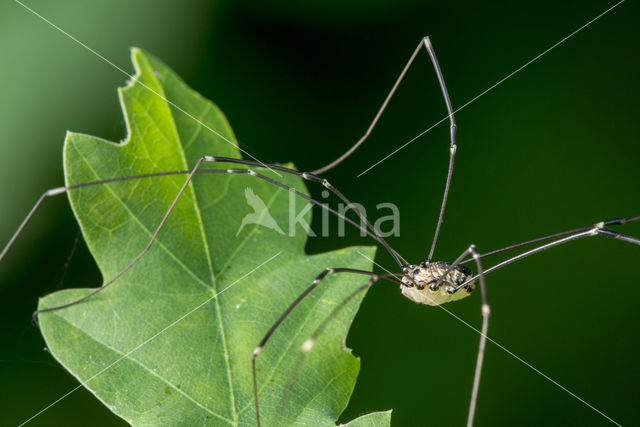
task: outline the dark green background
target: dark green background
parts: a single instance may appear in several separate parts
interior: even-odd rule
[[[29,1],[28,5],[130,73],[129,46],[140,46],[159,56],[191,85],[224,110],[245,149],[263,161],[294,162],[301,169],[314,169],[337,157],[362,134],[422,35],[431,35],[455,106],[461,106],[614,4],[610,2],[380,2],[358,1],[300,2],[284,1],[264,2],[59,2]],[[436,257],[450,261],[472,242],[482,251],[613,217],[640,215],[639,79],[639,6],[629,0],[459,112],[459,148],[450,202]],[[640,247],[599,237],[551,250],[488,276],[492,314],[490,337],[624,426],[640,423],[637,356]],[[64,133],[68,129],[116,140],[124,139],[124,125],[115,90],[126,77],[15,3],[0,5],[0,79],[3,88],[0,100],[0,207],[0,244],[6,241],[42,190],[62,184],[61,156]],[[362,360],[361,376],[343,421],[369,411],[393,408],[394,425],[464,425],[478,336],[442,309],[419,306],[403,298],[394,285],[379,284],[367,296],[347,341]],[[43,349],[43,341],[30,319],[38,297],[61,288],[99,284],[101,280],[81,242],[67,269],[65,265],[79,232],[64,198],[49,201],[0,266],[2,356],[0,360],[0,425],[22,423],[78,384]],[[326,175],[342,191],[374,212],[376,203],[395,202],[401,210],[401,235],[390,243],[406,257],[418,263],[426,256],[436,219],[448,155],[448,127],[443,123],[358,179],[356,175],[445,116],[446,111],[427,56],[423,52],[371,138],[352,158]],[[488,346],[476,425],[607,425],[607,420],[494,345]],[[112,425],[121,422],[84,390],[78,390],[34,420],[33,425]],[[444,307],[478,328],[480,322],[479,295]],[[366,241],[354,235],[311,240],[308,251],[315,252]],[[391,269],[394,262],[379,250],[378,262]],[[619,229],[640,237],[640,223]]]

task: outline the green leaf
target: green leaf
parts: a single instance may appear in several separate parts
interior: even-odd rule
[[[368,414],[361,416],[354,420],[344,425],[350,427],[366,427],[384,425],[389,425],[391,417],[391,411],[379,412]]]
[[[326,266],[371,269],[374,247],[357,247],[310,256],[305,254],[306,231],[299,222],[289,231],[289,218],[309,209],[305,201],[280,188],[248,175],[197,174],[179,201],[149,252],[129,271],[101,293],[78,305],[40,315],[40,327],[53,356],[116,414],[133,424],[192,425],[255,424],[250,357],[254,347],[286,308]],[[128,140],[118,144],[87,135],[68,133],[64,153],[67,185],[136,174],[189,169],[204,155],[240,157],[231,128],[219,108],[186,86],[170,69],[149,54],[133,49],[132,58],[137,74],[131,85],[118,90],[128,126]],[[350,398],[360,364],[343,345],[346,333],[363,295],[353,298],[328,326],[306,358],[301,356],[300,347],[344,298],[368,280],[364,276],[349,274],[330,275],[296,308],[271,339],[257,360],[262,421],[266,426],[289,424],[333,425]],[[114,277],[143,250],[187,176],[176,175],[99,185],[70,191],[69,197],[84,237],[106,281]],[[253,211],[244,198],[247,187],[262,200],[284,233],[259,225],[247,225],[238,233],[243,217]],[[39,302],[40,309],[70,302],[89,293],[90,289],[72,289],[48,295]],[[388,425],[390,413],[377,413],[359,418],[349,425]],[[264,174],[306,193],[301,179],[268,171]],[[231,166],[204,164],[209,169]],[[310,221],[309,210],[302,217]]]

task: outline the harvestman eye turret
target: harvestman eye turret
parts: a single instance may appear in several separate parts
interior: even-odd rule
[[[369,276],[368,282],[351,293],[304,343],[301,349],[302,354],[312,351],[316,339],[326,325],[349,300],[370,287],[378,280],[382,279],[398,284],[403,295],[417,303],[435,306],[469,296],[479,285],[482,302],[482,326],[467,420],[467,425],[472,425],[474,417],[486,342],[490,313],[485,282],[485,275],[513,262],[558,245],[585,237],[601,235],[639,245],[640,240],[612,231],[607,227],[640,221],[640,216],[636,217],[603,221],[593,225],[546,236],[483,254],[478,253],[474,245],[470,245],[453,263],[432,262],[433,256],[443,219],[451,182],[457,145],[457,127],[451,102],[439,64],[429,38],[423,38],[419,43],[363,136],[344,154],[326,166],[309,173],[295,170],[281,166],[246,160],[206,155],[201,157],[192,170],[170,171],[123,177],[85,183],[47,190],[39,199],[0,254],[1,261],[45,198],[84,187],[168,175],[187,175],[186,179],[153,233],[148,243],[135,258],[118,273],[85,297],[64,305],[39,310],[34,313],[34,318],[43,313],[63,309],[86,301],[109,286],[125,274],[150,250],[176,204],[196,173],[219,174],[246,174],[287,190],[357,227],[361,226],[341,213],[284,184],[250,169],[202,169],[203,163],[226,163],[258,168],[265,168],[297,176],[308,181],[321,184],[349,206],[354,206],[341,192],[320,175],[339,164],[353,153],[369,136],[406,73],[420,51],[425,48],[433,65],[446,106],[450,125],[449,162],[441,206],[431,246],[425,261],[418,265],[410,264],[388,244],[358,209],[353,210],[365,226],[362,230],[369,236],[381,244],[398,265],[402,273],[381,273],[344,267],[329,267],[320,272],[309,286],[296,298],[267,331],[252,353],[253,394],[255,403],[256,423],[260,425],[260,399],[256,366],[258,357],[275,331],[303,299],[308,295],[330,274],[347,273]],[[484,270],[480,259],[502,252],[538,243],[544,243]],[[474,261],[477,270],[475,275],[463,264]]]

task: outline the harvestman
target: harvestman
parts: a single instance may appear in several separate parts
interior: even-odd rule
[[[196,173],[247,174],[288,190],[359,228],[382,245],[400,267],[401,273],[380,274],[371,271],[340,267],[326,267],[301,294],[294,300],[269,329],[252,353],[252,371],[256,421],[260,426],[260,417],[256,365],[256,360],[274,332],[302,300],[314,290],[325,277],[331,274],[348,273],[369,276],[368,282],[350,294],[303,344],[301,351],[304,355],[311,350],[315,341],[326,325],[349,300],[370,287],[378,280],[383,279],[399,284],[403,295],[417,303],[435,306],[466,297],[474,290],[478,280],[481,293],[482,325],[467,420],[467,425],[471,426],[473,422],[487,337],[490,313],[485,282],[485,275],[511,263],[558,245],[584,237],[602,235],[640,245],[640,240],[611,230],[606,227],[640,221],[640,216],[602,221],[593,225],[546,236],[513,245],[481,255],[472,244],[452,263],[432,262],[433,255],[442,223],[452,177],[455,156],[457,148],[456,141],[457,127],[452,106],[440,67],[429,38],[425,37],[419,43],[365,133],[347,152],[331,163],[310,173],[298,171],[277,165],[226,157],[203,156],[191,170],[162,172],[115,178],[50,189],[40,197],[0,254],[1,261],[45,198],[80,188],[108,183],[162,176],[183,174],[188,176],[145,247],[125,268],[101,286],[82,298],[66,304],[34,311],[34,320],[41,313],[63,309],[85,301],[115,282],[137,263],[150,249],[179,199]],[[418,265],[410,264],[388,244],[365,217],[340,191],[319,175],[338,165],[355,151],[369,136],[406,73],[424,45],[436,73],[448,113],[450,125],[450,150],[448,171],[439,215],[427,260]],[[288,186],[250,169],[201,169],[202,164],[215,162],[230,163],[269,169],[298,176],[308,181],[320,183],[354,210],[364,227],[325,205]],[[545,241],[549,242],[521,253],[484,270],[480,259],[491,255]],[[477,269],[477,275],[462,264],[474,261]]]

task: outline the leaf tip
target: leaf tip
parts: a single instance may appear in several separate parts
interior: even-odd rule
[[[130,56],[133,64],[136,66],[138,62],[139,62],[140,58],[144,57],[148,54],[145,50],[135,46],[131,46],[130,49]],[[138,71],[138,68],[136,67],[136,71]]]

